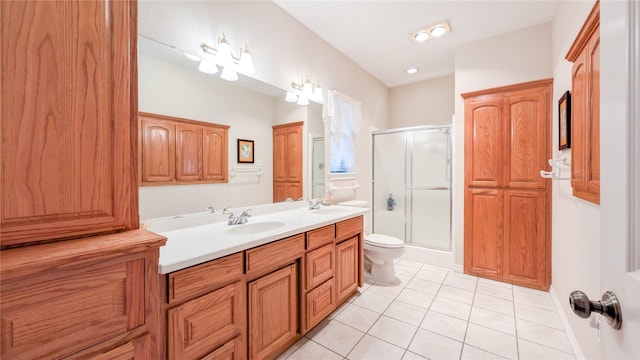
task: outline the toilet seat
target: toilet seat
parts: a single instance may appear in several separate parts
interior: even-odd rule
[[[395,237],[381,234],[370,234],[365,236],[364,242],[369,245],[376,246],[383,248],[401,248],[405,246],[404,242],[399,239]]]

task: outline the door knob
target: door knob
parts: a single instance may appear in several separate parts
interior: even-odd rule
[[[618,300],[615,294],[610,291],[606,291],[602,296],[602,300],[594,301],[590,301],[587,295],[581,291],[573,291],[570,295],[569,301],[571,308],[575,314],[582,318],[589,318],[592,312],[598,313],[603,315],[607,321],[608,324],[618,331],[621,328],[622,322],[621,308]]]

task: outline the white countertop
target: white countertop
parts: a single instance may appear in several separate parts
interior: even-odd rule
[[[179,270],[241,251],[337,222],[358,216],[367,212],[370,209],[336,205],[330,205],[317,210],[310,210],[306,207],[252,216],[248,219],[248,224],[238,225],[227,225],[226,221],[220,221],[221,216],[210,216],[215,222],[173,229],[165,224],[157,229],[150,225],[148,229],[165,236],[168,240],[165,246],[160,248],[159,273],[165,274]],[[228,232],[245,231],[241,227],[254,226],[259,223],[269,223],[277,228],[246,234],[229,234]]]

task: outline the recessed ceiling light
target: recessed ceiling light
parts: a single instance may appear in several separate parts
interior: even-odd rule
[[[431,35],[435,36],[433,37],[437,37],[441,36],[446,33],[447,30],[446,29],[443,25],[438,25],[431,29]]]
[[[415,68],[410,68],[406,70],[406,73],[409,74],[414,74],[418,72],[419,70],[420,69],[413,67]]]
[[[422,42],[423,42],[429,39],[430,36],[428,32],[424,31],[419,31],[414,34],[414,37],[415,41]]]
[[[421,29],[411,34],[411,37],[414,42],[421,43],[430,40],[434,39],[443,35],[447,33],[451,32],[449,25],[447,21],[443,21]]]

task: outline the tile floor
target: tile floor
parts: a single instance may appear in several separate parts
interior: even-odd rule
[[[447,269],[400,259],[395,267],[401,284],[392,286],[379,284],[369,281],[347,302],[280,356],[279,360],[317,360],[348,359],[352,360],[439,359],[574,359],[572,349],[551,298],[548,293],[458,273]]]

